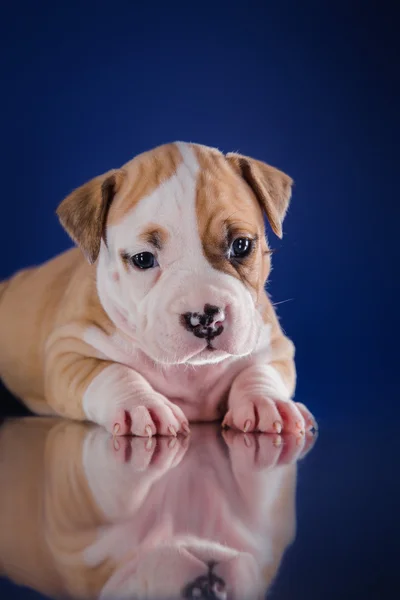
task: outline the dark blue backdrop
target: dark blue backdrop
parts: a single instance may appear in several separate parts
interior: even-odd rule
[[[298,398],[307,403],[321,420],[348,417],[352,425],[368,415],[387,420],[397,408],[396,393],[398,345],[394,326],[398,211],[395,142],[398,135],[398,99],[395,95],[397,73],[394,14],[389,3],[346,2],[167,2],[70,2],[9,3],[0,20],[2,90],[0,101],[1,137],[1,278],[24,266],[40,262],[70,246],[53,213],[58,203],[75,186],[157,144],[179,139],[217,146],[224,151],[236,150],[270,162],[292,175],[297,183],[282,242],[270,239],[277,249],[270,288],[274,301],[291,300],[278,306],[283,326],[296,343],[299,375]]]

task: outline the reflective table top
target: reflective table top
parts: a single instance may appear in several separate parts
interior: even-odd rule
[[[113,438],[98,426],[47,418],[21,417],[4,419],[0,427],[0,598],[243,598],[308,599],[371,598],[396,597],[399,544],[398,470],[389,464],[397,446],[396,433],[383,435],[367,424],[352,428],[337,424],[323,424],[318,435],[303,437],[235,433],[216,424],[193,426],[190,437],[166,438]]]

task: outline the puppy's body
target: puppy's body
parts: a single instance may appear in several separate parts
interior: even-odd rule
[[[12,392],[24,400],[31,409],[39,414],[51,414],[55,412],[46,401],[44,379],[46,356],[46,343],[51,333],[70,320],[68,313],[68,297],[70,292],[74,295],[79,304],[85,304],[85,297],[91,295],[87,293],[91,287],[91,293],[95,292],[95,285],[90,270],[90,266],[85,263],[78,249],[72,249],[39,267],[21,271],[9,281],[3,284],[3,292],[0,296],[0,370],[3,381]],[[77,309],[77,318],[81,308],[74,301],[73,310]]]
[[[97,296],[93,267],[88,264],[78,249],[72,249],[38,268],[21,272],[10,281],[1,303],[0,316],[1,339],[0,356],[0,366],[3,380],[12,392],[23,399],[30,408],[39,414],[51,414],[56,411],[46,400],[44,374],[46,363],[46,350],[53,337],[61,338],[65,344],[75,348],[79,344],[83,356],[96,358],[101,355],[119,364],[126,365],[143,375],[156,391],[162,393],[184,407],[189,420],[214,420],[220,417],[220,402],[224,397],[235,375],[255,357],[240,360],[228,358],[217,365],[211,364],[193,366],[183,365],[157,365],[120,333],[103,310]],[[260,357],[273,358],[270,345],[271,326],[266,325],[260,347]],[[82,406],[78,403],[74,411],[74,418],[80,418]],[[274,316],[269,300],[265,297],[265,303],[270,309],[270,318]],[[279,327],[275,321],[275,337],[279,337]],[[85,338],[92,340],[92,344],[84,343]],[[10,319],[10,314],[15,314],[16,319]],[[53,287],[49,294],[49,281]]]
[[[171,434],[187,429],[187,421],[212,420],[225,416],[226,424],[245,430],[260,429],[264,431],[301,430],[314,424],[310,413],[290,400],[295,386],[293,344],[283,335],[264,287],[270,268],[270,256],[264,233],[263,208],[276,234],[281,235],[281,223],[289,201],[291,180],[281,172],[257,161],[190,144],[169,144],[139,156],[120,169],[93,180],[69,196],[59,207],[60,220],[84,252],[74,249],[37,268],[21,272],[0,287],[0,373],[6,385],[35,412],[92,420],[119,434],[130,432],[140,435]],[[237,256],[235,248],[243,248],[246,244],[252,246],[246,255]],[[145,261],[145,268],[134,263],[136,256]]]

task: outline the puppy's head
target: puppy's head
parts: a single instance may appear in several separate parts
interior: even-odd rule
[[[155,361],[168,364],[217,362],[229,356],[245,356],[255,349],[262,326],[261,305],[265,282],[270,271],[270,253],[265,236],[263,215],[266,215],[275,234],[282,237],[282,223],[290,200],[292,180],[282,172],[262,162],[236,154],[223,154],[215,149],[193,144],[176,143],[162,146],[138,156],[121,168],[98,177],[73,192],[60,205],[57,212],[62,224],[75,242],[79,245],[89,261],[97,264],[97,283],[99,296],[105,310],[117,326],[136,341],[140,348]]]
[[[102,589],[99,596],[100,600],[137,598],[156,598],[166,600],[240,600],[244,598],[251,600],[261,600],[265,595],[265,591],[270,582],[264,579],[262,570],[255,559],[248,553],[238,551],[223,545],[198,538],[193,538],[189,540],[176,540],[151,549],[132,560],[128,560],[117,568]]]

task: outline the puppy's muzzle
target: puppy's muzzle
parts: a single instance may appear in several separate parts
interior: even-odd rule
[[[222,324],[225,319],[225,314],[223,310],[215,305],[205,304],[203,312],[187,312],[181,315],[181,324],[189,331],[193,333],[196,337],[206,339],[210,341],[221,334],[224,328],[223,324]]]

